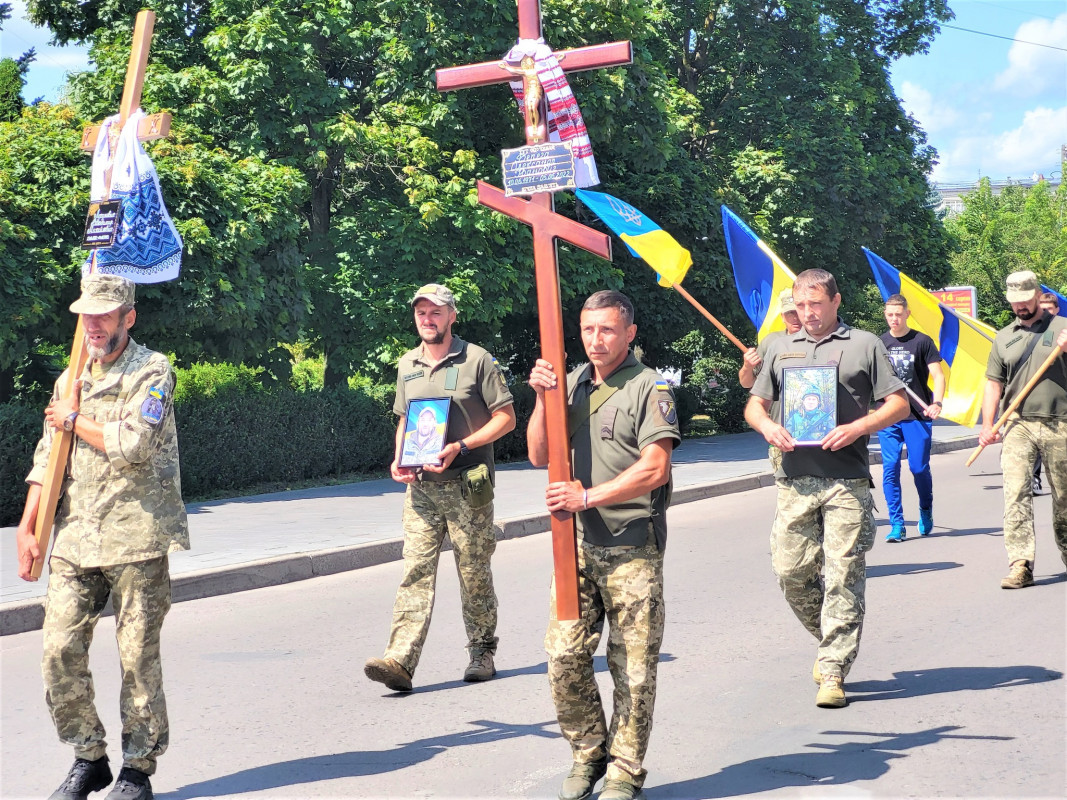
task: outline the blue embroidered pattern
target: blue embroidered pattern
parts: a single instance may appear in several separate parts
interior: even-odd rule
[[[113,199],[123,199],[122,216],[115,242],[111,247],[97,249],[97,270],[102,273],[121,274],[136,282],[153,282],[150,276],[161,273],[176,272],[180,264],[182,246],[168,222],[157,183],[153,175],[148,173],[129,193],[117,191],[112,194]]]

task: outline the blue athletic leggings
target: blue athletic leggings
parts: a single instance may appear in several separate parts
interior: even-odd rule
[[[932,421],[912,419],[890,425],[878,433],[883,463],[883,489],[891,524],[904,526],[900,479],[902,448],[907,445],[909,468],[913,475],[921,509],[932,509],[932,478],[930,466],[930,456],[932,436]]]

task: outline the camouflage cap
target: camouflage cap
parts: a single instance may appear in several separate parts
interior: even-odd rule
[[[430,301],[439,306],[448,305],[455,311],[456,305],[454,296],[448,288],[439,284],[428,284],[419,288],[411,301],[412,306],[420,299],[425,299]]]
[[[133,306],[135,302],[135,283],[120,276],[98,273],[94,273],[82,279],[81,286],[81,295],[70,307],[70,311],[77,314],[106,314],[123,306]]]
[[[791,287],[782,291],[779,296],[780,313],[784,314],[791,311],[796,313],[796,309],[793,297],[793,292]]]
[[[1031,271],[1019,271],[1011,274],[1006,278],[1006,299],[1011,303],[1018,303],[1030,301],[1041,289],[1036,275]]]

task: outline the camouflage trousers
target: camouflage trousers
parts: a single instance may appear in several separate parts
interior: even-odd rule
[[[818,658],[822,674],[846,677],[858,653],[865,609],[865,555],[874,545],[875,529],[872,496],[868,479],[838,479],[805,476],[777,480],[778,494],[776,515],[771,534],[772,567],[787,601],[795,614],[809,632],[819,640]]]
[[[1067,566],[1067,420],[1023,419],[1013,415],[1003,439],[1001,455],[1005,502],[1004,519],[1004,541],[1010,563],[1025,559],[1033,568],[1036,552],[1032,487],[1034,465],[1039,455],[1044,464],[1052,498],[1054,539],[1064,562]]]
[[[580,620],[559,622],[556,613],[554,580],[551,594],[550,621],[545,639],[549,681],[561,731],[571,746],[574,761],[582,764],[609,758],[607,777],[643,785],[646,773],[642,766],[652,727],[659,653],[664,631],[663,554],[657,548],[653,532],[644,547],[600,547],[582,543],[578,550]],[[607,663],[614,687],[612,716],[609,728],[594,673],[593,657],[603,633],[605,618],[608,624]]]
[[[74,746],[76,758],[94,760],[106,755],[105,730],[95,708],[88,652],[97,623],[110,595],[115,614],[116,632],[122,675],[120,694],[123,764],[151,775],[156,771],[156,759],[168,748],[169,726],[163,689],[160,655],[160,631],[171,604],[171,586],[167,556],[146,561],[99,568],[81,569],[58,557],[51,558],[43,636],[42,672],[46,691],[46,701],[61,741]]]
[[[391,633],[384,657],[394,659],[413,675],[420,659],[430,623],[434,601],[438,562],[445,534],[450,537],[458,570],[463,618],[471,656],[496,651],[497,604],[490,564],[496,545],[492,503],[477,509],[472,509],[462,490],[462,481],[458,479],[439,482],[419,481],[408,486],[403,512],[404,542],[403,550],[404,572],[394,605]]]
[[[771,466],[772,474],[776,473],[781,468],[782,458],[782,453],[780,449],[773,445],[769,445],[768,450],[768,456]]]

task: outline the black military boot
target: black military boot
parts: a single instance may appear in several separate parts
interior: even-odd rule
[[[109,766],[107,755],[93,761],[76,758],[63,784],[50,796],[49,800],[86,800],[88,794],[105,788],[110,784],[113,776]]]
[[[154,796],[152,790],[149,777],[146,773],[129,767],[122,767],[114,786],[104,800],[152,800]]]

